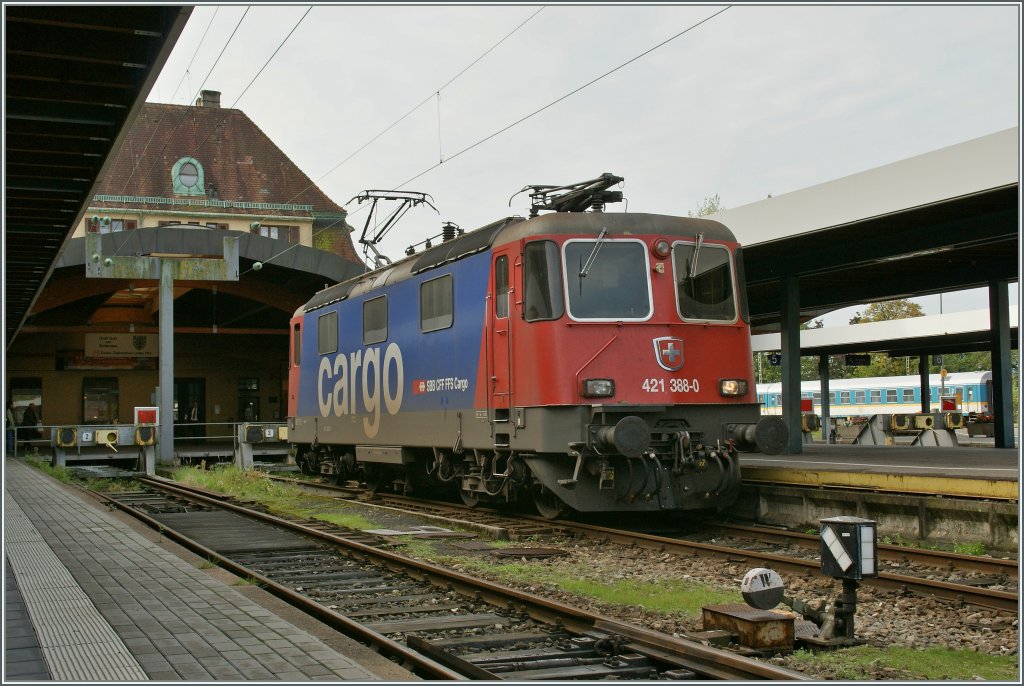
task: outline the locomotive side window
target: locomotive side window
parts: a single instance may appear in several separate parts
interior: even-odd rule
[[[495,262],[495,316],[499,318],[507,318],[509,309],[509,283],[508,260],[508,256],[501,256]]]
[[[422,283],[420,289],[420,332],[429,332],[448,328],[452,326],[453,320],[453,296],[452,277],[450,274]]]
[[[295,323],[293,329],[293,334],[292,345],[293,351],[292,360],[294,366],[299,366],[301,357],[301,328],[299,323]]]
[[[725,247],[701,243],[699,247],[693,243],[676,243],[673,247],[673,258],[679,314],[682,318],[709,321],[733,321],[737,318],[733,291],[729,252]]]
[[[364,302],[363,307],[363,342],[368,345],[382,342],[388,339],[388,315],[387,300],[384,295]]]
[[[331,312],[318,317],[318,354],[322,355],[332,353],[338,350],[338,312]],[[296,343],[296,360],[298,360],[298,347]]]
[[[652,305],[646,247],[642,242],[631,240],[571,240],[564,244],[566,283],[570,317],[577,320],[647,320],[652,314]]]
[[[557,244],[551,241],[536,241],[526,244],[524,252],[523,267],[525,319],[531,321],[560,319],[564,310],[564,304],[561,286],[561,271]]]

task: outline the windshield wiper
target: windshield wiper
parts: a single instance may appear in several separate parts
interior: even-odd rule
[[[597,239],[594,247],[586,262],[581,269],[579,276],[581,278],[586,277],[593,264],[599,250],[607,233],[607,229],[603,228]]]
[[[696,270],[699,252],[703,242],[703,233],[698,233],[696,240],[692,261],[690,264],[690,268],[687,275],[687,281],[693,278],[696,272]]]

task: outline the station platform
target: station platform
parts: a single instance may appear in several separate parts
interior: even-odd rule
[[[128,517],[51,478],[14,458],[4,459],[5,645],[4,681],[87,681],[415,681],[420,679],[365,646],[347,638],[256,587],[216,567]]]
[[[974,447],[885,446],[830,444],[804,444],[802,453],[790,455],[741,454],[740,463],[744,481],[766,481],[782,484],[859,488],[906,493],[937,494],[959,497],[1019,500],[1020,451],[1013,449]]]

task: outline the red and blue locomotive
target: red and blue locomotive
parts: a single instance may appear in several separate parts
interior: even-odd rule
[[[622,179],[607,174],[592,181],[562,187],[532,186],[532,216],[507,218],[461,236],[449,231],[442,243],[320,292],[293,315],[287,432],[303,470],[365,481],[370,488],[395,487],[425,497],[457,492],[467,504],[532,500],[542,515],[555,518],[568,511],[591,512],[673,511],[726,507],[736,499],[741,481],[737,449],[776,452],[785,443],[784,424],[759,422],[740,247],[727,227],[706,219],[602,211],[605,203],[621,200],[621,192],[607,190]]]

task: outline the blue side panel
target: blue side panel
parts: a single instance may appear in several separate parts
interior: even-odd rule
[[[455,410],[472,408],[479,369],[491,253],[485,252],[427,272],[413,278],[308,313],[303,321],[298,406],[299,416],[396,415],[402,412],[446,409]],[[454,304],[453,323],[449,328],[424,333],[420,331],[420,284],[451,273]],[[385,342],[363,345],[363,302],[385,295],[388,303],[388,335]],[[337,312],[339,325],[338,353],[318,355],[318,320],[328,312]]]

